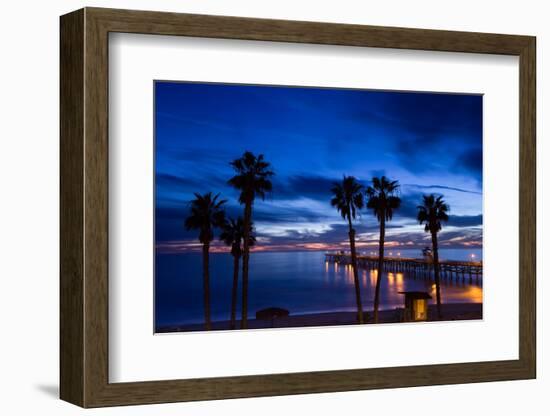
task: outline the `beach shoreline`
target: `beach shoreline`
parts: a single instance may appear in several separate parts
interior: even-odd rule
[[[348,311],[327,312],[304,314],[291,314],[286,317],[282,317],[271,320],[253,319],[248,319],[248,329],[285,328],[295,328],[329,326],[352,325],[357,324],[357,313]],[[482,319],[482,303],[450,303],[442,305],[442,319],[437,319],[436,305],[429,305],[428,312],[428,321],[443,321],[476,320]],[[155,333],[167,333],[204,331],[204,323],[193,323],[191,324],[168,325],[157,327]],[[401,323],[403,307],[379,311],[379,324],[390,323]],[[230,330],[230,320],[212,322],[212,331],[223,331]],[[364,311],[367,318],[367,324],[372,324],[372,311]],[[241,322],[237,321],[237,328]]]

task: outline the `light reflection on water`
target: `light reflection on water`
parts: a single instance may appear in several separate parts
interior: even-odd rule
[[[355,307],[355,298],[353,270],[350,265],[327,263],[322,252],[299,252],[271,253],[252,253],[250,260],[249,297],[250,318],[260,309],[273,306],[286,308],[293,314],[336,311],[353,311]],[[201,258],[200,254],[175,255],[158,255],[156,261],[155,309],[157,325],[197,322],[203,322],[203,298]],[[232,279],[232,257],[227,254],[212,254],[210,258],[212,319],[225,321],[229,316]],[[383,272],[380,293],[380,309],[391,309],[402,306],[404,297],[397,292],[415,290],[430,292],[435,303],[435,285],[428,279],[405,272]],[[454,280],[442,279],[442,302],[482,302],[482,292],[481,281],[471,280],[467,277]],[[359,268],[358,273],[364,309],[368,310],[372,308],[378,270],[368,270]],[[469,250],[457,255],[467,258]],[[442,257],[449,254],[442,250]],[[480,259],[482,253],[475,253]]]

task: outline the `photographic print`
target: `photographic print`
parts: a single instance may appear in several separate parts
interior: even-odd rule
[[[483,287],[483,166],[482,95],[466,94],[186,82],[156,81],[154,85],[155,185],[155,263],[154,288],[156,333],[399,323],[482,319]]]

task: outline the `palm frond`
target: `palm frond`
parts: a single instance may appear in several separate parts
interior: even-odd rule
[[[442,228],[442,222],[446,222],[449,218],[448,213],[450,210],[450,206],[443,200],[443,195],[436,196],[433,194],[428,195],[423,195],[423,203],[417,207],[418,210],[417,219],[420,225],[425,224],[425,232],[438,233]]]
[[[344,219],[355,219],[360,209],[364,208],[364,201],[362,192],[364,187],[352,176],[345,176],[345,174],[341,183],[335,183],[331,190],[333,196],[330,202],[332,207],[335,207]]]
[[[380,221],[384,220],[388,221],[392,219],[395,210],[399,209],[401,203],[401,199],[397,194],[399,187],[398,180],[389,180],[386,176],[379,177],[372,177],[372,185],[367,188],[365,193],[367,198],[367,208],[372,210],[374,216]]]
[[[262,154],[255,156],[252,152],[246,151],[241,157],[235,160],[230,163],[236,174],[228,182],[229,185],[240,191],[239,202],[242,204],[253,201],[257,197],[265,199],[266,194],[272,191],[272,184],[269,178],[274,175],[270,163],[266,162]]]
[[[222,227],[225,222],[225,213],[223,207],[227,201],[219,199],[219,193],[214,196],[209,192],[204,194],[194,193],[195,198],[190,203],[190,212],[184,222],[184,227],[188,230],[199,230],[199,241],[202,243],[210,243],[213,239],[213,229]]]

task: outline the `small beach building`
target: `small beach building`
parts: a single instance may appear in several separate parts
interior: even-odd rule
[[[404,295],[405,306],[403,319],[405,322],[426,321],[428,318],[428,301],[431,297],[428,292],[416,291],[405,291],[399,293]]]
[[[275,323],[276,319],[284,318],[289,316],[289,311],[285,309],[277,307],[269,307],[256,312],[256,320],[271,320],[271,328],[275,327]]]

